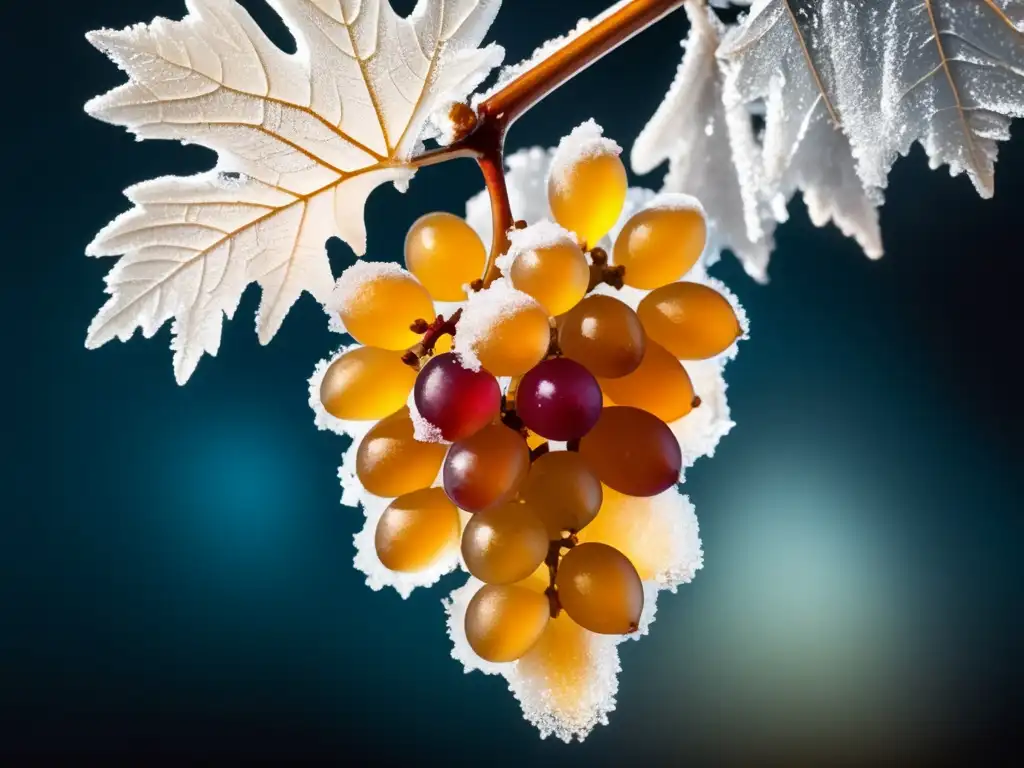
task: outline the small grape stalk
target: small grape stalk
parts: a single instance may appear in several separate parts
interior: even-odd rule
[[[342,502],[366,512],[354,562],[374,589],[391,586],[404,596],[461,567],[470,577],[445,602],[454,655],[468,669],[503,675],[541,735],[583,739],[615,706],[618,643],[648,631],[658,593],[691,581],[703,560],[694,509],[678,489],[684,472],[731,429],[722,370],[748,329],[736,300],[706,269],[728,248],[761,281],[787,201],[801,191],[816,226],[832,221],[874,258],[882,254],[878,209],[894,159],[920,140],[934,165],[968,174],[983,197],[993,194],[997,141],[1008,139],[1010,118],[1024,114],[1024,46],[1017,0],[863,3],[754,0],[750,13],[728,28],[715,13],[726,0],[621,0],[518,65],[504,69],[490,90],[472,95],[504,55],[499,45],[481,45],[501,0],[420,0],[411,14],[401,18],[386,0],[270,0],[297,43],[294,55],[274,46],[237,0],[188,0],[185,19],[93,32],[87,38],[126,70],[128,82],[86,104],[89,114],[148,137],[202,144],[218,152],[217,166],[205,174],[154,179],[126,191],[134,207],[99,232],[88,255],[120,257],[106,279],[109,298],[89,328],[87,347],[172,325],[175,378],[185,384],[204,354],[217,355],[224,319],[231,319],[249,283],[263,290],[256,326],[261,343],[270,341],[303,291],[313,295],[354,342],[320,364],[309,383],[317,425],[352,438],[341,467]],[[661,194],[629,188],[619,146],[592,120],[576,128],[553,150],[534,148],[505,157],[505,139],[512,123],[597,59],[682,6],[691,22],[685,54],[669,93],[631,149],[635,172],[670,165]],[[363,208],[371,191],[388,182],[403,190],[419,168],[460,158],[478,163],[487,189],[467,203],[466,217],[431,211],[413,223],[405,240],[405,264],[360,260],[335,280],[323,243],[337,235],[362,257],[367,245]],[[763,137],[754,133],[753,111],[764,119]]]

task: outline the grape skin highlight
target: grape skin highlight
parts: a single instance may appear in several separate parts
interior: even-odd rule
[[[462,539],[462,554],[469,572],[480,580],[490,584],[510,584],[526,578],[543,562],[548,551],[548,530],[529,504],[510,502],[474,515],[467,524]]]
[[[556,581],[559,602],[568,615],[581,626],[595,633],[617,635],[637,631],[644,604],[643,584],[634,567],[621,552],[605,544],[593,542],[581,544],[568,551],[560,560]]]
[[[522,657],[538,642],[548,625],[550,618],[549,601],[544,595],[515,585],[485,585],[473,596],[467,608],[465,619],[465,633],[470,646],[477,655],[488,661],[497,663],[510,662]]]
[[[547,527],[549,537],[553,540],[560,538],[566,532],[579,532],[595,519],[603,503],[603,492],[601,484],[578,453],[570,451],[554,451],[542,456],[534,462],[520,492],[521,498],[534,509]]]
[[[680,360],[699,360],[711,358],[725,351],[742,335],[742,329],[734,309],[726,298],[713,289],[701,284],[689,282],[676,282],[654,290],[640,302],[637,313],[647,334]]]
[[[420,217],[411,227],[405,241],[405,265],[437,301],[463,301],[466,297],[464,286],[479,278],[483,272],[487,258],[487,252],[477,233],[461,218],[453,214],[444,212],[433,212]]]
[[[580,453],[600,481],[611,488],[627,495],[643,497],[653,496],[671,487],[678,482],[682,464],[681,450],[678,441],[665,423],[646,411],[627,406],[613,406],[603,410],[597,424],[580,442]]]
[[[510,500],[514,497],[528,472],[530,463],[529,450],[521,434],[499,423],[488,426],[466,439],[455,443],[448,449],[443,468],[443,485],[450,499],[460,508],[468,512],[479,512]]]
[[[698,260],[706,245],[707,227],[703,216],[698,210],[665,208],[650,208],[639,211],[630,218],[616,239],[613,250],[613,264],[625,267],[624,283],[644,290],[652,290],[677,280],[689,271]]]
[[[344,354],[329,366],[322,380],[320,388],[320,399],[326,411],[336,418],[346,420],[377,420],[396,412],[405,404],[416,379],[416,371],[403,362],[398,352],[370,347],[359,347]]]
[[[646,337],[640,320],[637,315],[629,306],[614,298],[602,295],[590,295],[559,320],[559,343],[564,355],[584,365],[597,377],[615,378],[627,375],[637,369],[643,358]]]
[[[414,426],[407,406],[374,425],[361,442],[357,450],[356,463],[357,476],[365,489],[370,493],[385,498],[397,497],[430,486],[436,478],[444,459],[446,446],[436,443],[418,442],[414,436]]]
[[[375,548],[381,563],[390,570],[409,573],[420,571],[428,567],[459,540],[460,520],[458,511],[441,488],[426,488],[401,496],[391,503],[379,519],[375,533]]]
[[[485,370],[474,371],[464,368],[453,353],[436,355],[423,367],[415,381],[414,399],[417,410],[421,416],[440,430],[444,439],[453,442],[468,437],[496,419],[500,415],[501,393],[497,380]]]

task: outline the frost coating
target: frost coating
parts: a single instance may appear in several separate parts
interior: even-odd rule
[[[500,6],[500,0],[424,0],[408,18],[400,18],[385,0],[363,0],[357,13],[337,3],[285,0],[272,2],[298,46],[295,55],[277,49],[236,0],[188,0],[188,15],[181,21],[158,20],[117,31],[104,29],[87,34],[88,41],[105,53],[128,75],[129,81],[85,105],[90,116],[129,128],[139,138],[171,139],[202,145],[218,153],[215,169],[190,177],[165,177],[131,187],[126,193],[134,207],[106,227],[86,250],[90,256],[122,256],[106,278],[109,299],[90,325],[86,346],[93,348],[116,338],[126,340],[140,327],[147,338],[172,320],[175,379],[182,384],[190,377],[202,356],[218,352],[223,320],[231,318],[248,283],[258,282],[264,292],[256,320],[259,340],[267,344],[303,291],[324,302],[334,284],[324,242],[337,235],[361,255],[367,245],[363,211],[369,193],[388,181],[401,188],[413,174],[406,163],[420,145],[429,114],[439,105],[464,98],[504,56],[500,46],[478,48]]]
[[[603,136],[603,128],[591,119],[578,126],[568,135],[562,138],[554,154],[550,169],[549,181],[560,191],[567,182],[566,175],[577,164],[585,160],[603,155],[620,156],[622,149],[616,142]]]
[[[330,295],[324,303],[325,307],[328,311],[340,311],[356,303],[365,293],[372,282],[385,277],[395,277],[415,281],[415,277],[400,265],[393,262],[361,261],[355,263],[343,271]]]
[[[417,441],[431,443],[450,444],[450,441],[445,440],[440,429],[435,425],[420,414],[415,401],[415,387],[410,393],[407,401],[410,417],[414,427],[414,437]]]
[[[535,308],[542,311],[541,305],[530,296],[513,288],[504,281],[498,280],[486,289],[470,294],[458,326],[453,349],[465,368],[476,371],[480,370],[481,363],[477,355],[477,348],[481,342],[489,338],[500,324],[517,313],[527,309]]]
[[[496,265],[503,274],[507,276],[513,264],[520,254],[562,245],[579,246],[574,234],[549,219],[544,219],[531,224],[523,229],[514,229],[509,232],[510,249],[496,260]]]

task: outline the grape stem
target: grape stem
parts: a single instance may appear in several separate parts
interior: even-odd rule
[[[402,361],[412,367],[419,369],[424,358],[432,354],[434,347],[441,336],[448,334],[454,337],[457,330],[457,326],[462,314],[461,307],[447,321],[442,315],[438,315],[433,322],[428,323],[425,319],[418,319],[411,324],[410,329],[415,333],[423,333],[423,339],[403,354]]]
[[[545,592],[550,604],[550,618],[557,618],[562,608],[559,599],[556,585],[557,571],[563,549],[571,549],[579,543],[575,532],[570,531],[568,536],[550,542],[548,553],[544,561],[549,571],[549,585]]]
[[[691,0],[624,0],[606,11],[592,26],[501,88],[480,104],[473,117],[464,103],[455,105],[450,114],[457,137],[451,144],[424,152],[410,161],[412,168],[423,167],[458,158],[474,158],[479,165],[490,197],[492,213],[492,245],[483,276],[483,287],[490,285],[500,274],[495,264],[497,258],[508,249],[508,230],[514,225],[504,170],[504,142],[509,127],[521,116],[576,75],[639,33]]]

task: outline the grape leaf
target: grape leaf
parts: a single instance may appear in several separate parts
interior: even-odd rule
[[[760,173],[762,164],[749,113],[743,105],[726,106],[723,100],[724,76],[714,56],[726,29],[710,9],[687,4],[686,9],[691,25],[682,62],[665,99],[637,139],[631,151],[631,165],[637,173],[648,173],[667,159],[670,165],[662,190],[694,195],[700,199],[712,223],[711,239],[713,247],[728,248],[739,258],[749,275],[761,281],[765,280],[774,222],[761,197]]]
[[[822,8],[827,15],[825,29],[837,79],[838,103],[844,127],[854,144],[860,174],[879,199],[894,161],[918,140],[927,152],[932,169],[948,164],[952,176],[966,172],[982,198],[993,196],[997,142],[1009,139],[1010,119],[1024,116],[1024,0],[889,0],[860,4],[842,0],[826,0]],[[860,29],[860,35],[848,35],[851,28]]]
[[[826,3],[803,0],[758,0],[740,27],[730,31],[717,52],[726,70],[725,98],[727,106],[763,102],[765,106],[765,130],[763,140],[763,194],[772,205],[780,222],[786,219],[785,204],[798,191],[802,192],[812,221],[820,227],[832,220],[845,235],[854,237],[870,258],[883,255],[877,208],[861,181],[850,140],[842,129],[835,99],[835,61],[828,55],[827,36],[830,20]],[[858,28],[833,29],[834,34],[859,35]]]
[[[175,139],[212,148],[219,156],[214,170],[193,177],[166,177],[131,187],[126,194],[135,207],[107,226],[86,250],[92,256],[122,256],[106,278],[109,299],[90,326],[86,346],[94,348],[114,338],[127,339],[140,327],[147,338],[172,318],[175,377],[182,384],[190,377],[203,353],[217,354],[224,317],[231,318],[248,283],[257,282],[263,290],[256,326],[261,343],[268,343],[303,290],[324,301],[334,285],[324,242],[336,234],[362,256],[366,242],[363,208],[369,193],[389,180],[401,188],[414,173],[408,162],[421,140],[431,112],[448,101],[464,98],[504,56],[500,46],[478,47],[500,6],[500,0],[421,0],[406,19],[397,15],[386,0],[269,0],[297,41],[297,52],[290,56],[274,45],[235,0],[187,0],[188,15],[181,21],[158,20],[119,31],[99,30],[86,37],[127,72],[129,82],[87,103],[86,111],[96,118],[128,127],[139,138]]]

